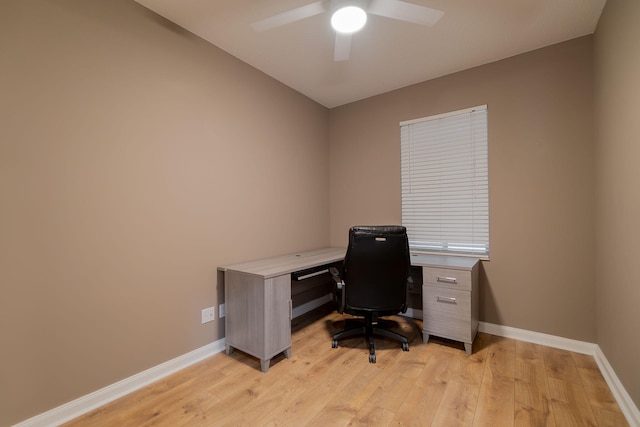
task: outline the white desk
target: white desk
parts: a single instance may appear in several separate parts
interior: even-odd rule
[[[235,348],[260,359],[262,372],[268,372],[271,358],[283,352],[288,359],[291,355],[291,323],[292,317],[291,274],[312,268],[328,265],[344,259],[346,248],[322,248],[310,251],[219,267],[224,272],[226,313],[225,328],[226,353],[230,354]],[[423,275],[423,342],[428,342],[430,334],[463,342],[468,355],[472,353],[472,343],[478,328],[478,278],[479,260],[471,258],[428,255],[411,255],[411,265],[422,267]]]
[[[291,294],[291,273],[331,264],[344,259],[346,248],[322,248],[298,253],[220,267],[224,271],[226,312],[225,331],[226,353],[230,354],[235,348],[260,359],[262,372],[268,372],[271,358],[283,352],[288,359],[291,354],[291,321],[293,313]]]

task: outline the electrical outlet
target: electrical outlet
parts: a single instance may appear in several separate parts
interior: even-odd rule
[[[204,324],[212,321],[215,320],[215,307],[211,307],[203,309],[202,308],[201,317],[201,323]]]
[[[223,303],[219,305],[219,318],[224,318],[226,313],[225,308],[225,304]]]

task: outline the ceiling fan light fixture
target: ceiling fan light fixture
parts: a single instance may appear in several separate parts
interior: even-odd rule
[[[331,24],[335,31],[342,33],[347,33],[347,34],[356,32],[363,28],[367,20],[367,14],[363,9],[357,6],[346,6],[336,10],[331,17]]]

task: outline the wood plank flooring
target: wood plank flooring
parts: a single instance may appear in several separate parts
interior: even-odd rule
[[[317,313],[294,320],[292,357],[276,356],[267,374],[261,373],[259,361],[236,350],[231,356],[220,353],[70,422],[67,426],[421,426],[628,426],[593,357],[482,333],[475,339],[473,355],[467,357],[462,344],[431,337],[429,344],[421,344],[421,321],[397,316],[390,318],[393,328],[410,338],[410,352],[403,352],[399,343],[376,338],[377,364],[368,364],[368,351],[363,337],[341,341],[337,349],[331,349],[331,335],[344,327],[346,315]]]

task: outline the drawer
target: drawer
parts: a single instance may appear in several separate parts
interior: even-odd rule
[[[429,334],[466,342],[470,342],[472,338],[471,305],[471,292],[424,285],[423,290],[423,331]]]
[[[462,270],[433,267],[423,267],[423,284],[443,287],[461,290],[471,291],[472,287],[472,279],[470,270]]]

